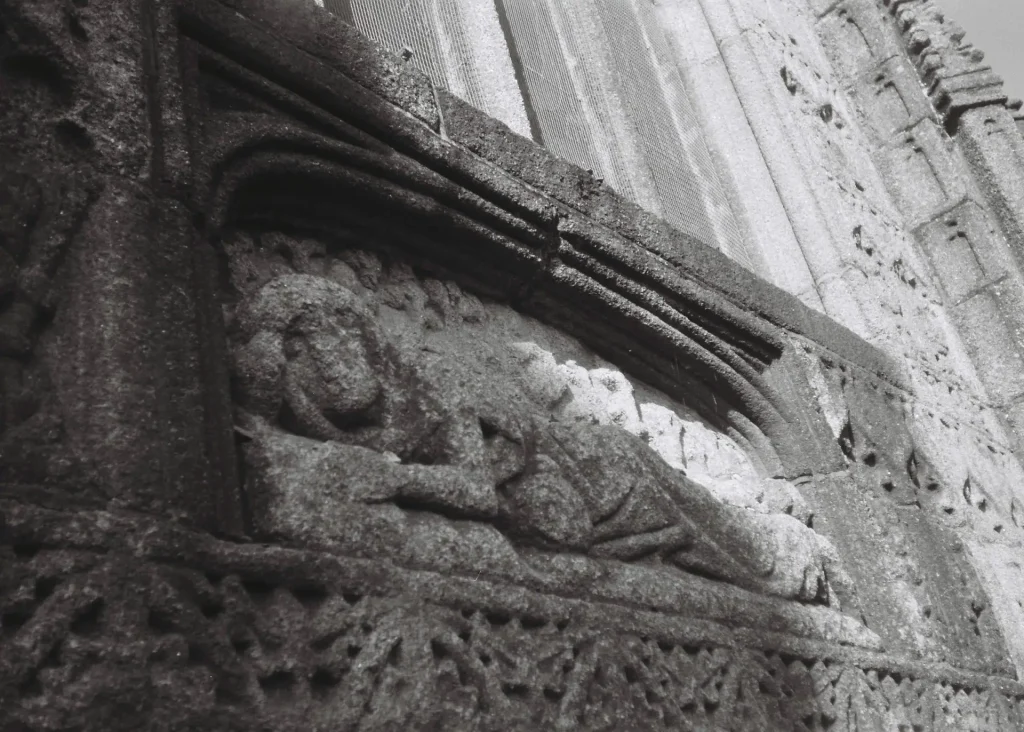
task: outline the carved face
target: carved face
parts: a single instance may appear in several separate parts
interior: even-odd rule
[[[286,275],[273,280],[240,305],[237,313],[239,329],[246,341],[235,348],[235,373],[243,406],[269,419],[282,418],[290,429],[300,434],[321,439],[336,439],[345,428],[365,422],[367,412],[380,399],[383,389],[380,375],[383,371],[381,340],[370,318],[361,309],[352,292],[325,278],[303,275]]]
[[[284,336],[283,349],[286,360],[285,371],[286,398],[294,413],[299,407],[297,400],[310,401],[321,415],[337,427],[342,428],[371,407],[377,401],[382,389],[366,334],[351,312],[339,312],[333,308],[302,313],[290,326]]]

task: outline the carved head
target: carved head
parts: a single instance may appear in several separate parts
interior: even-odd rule
[[[338,439],[345,428],[366,423],[382,396],[383,338],[352,292],[329,279],[307,275],[283,275],[272,280],[242,302],[235,314],[239,338],[233,354],[234,375],[242,407],[271,421],[279,420],[292,432],[319,439]]]

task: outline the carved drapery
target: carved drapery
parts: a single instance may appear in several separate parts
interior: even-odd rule
[[[153,455],[167,495],[126,493],[97,511],[16,494],[0,506],[0,726],[109,728],[145,724],[137,709],[194,729],[307,729],[311,722],[366,728],[434,722],[453,729],[714,725],[785,729],[847,729],[951,723],[997,729],[1020,727],[1021,687],[1009,680],[875,653],[879,640],[855,617],[684,573],[662,582],[661,568],[612,562],[582,565],[570,551],[548,556],[548,572],[515,578],[406,566],[293,536],[267,547],[241,535],[231,427],[237,426],[243,467],[260,435],[232,422],[228,353],[250,334],[234,322],[240,302],[228,287],[233,237],[278,231],[309,240],[375,244],[382,241],[420,277],[517,311],[573,334],[641,381],[688,402],[760,460],[764,474],[795,477],[808,469],[831,471],[840,448],[819,417],[789,401],[803,396],[794,342],[817,360],[815,333],[842,359],[857,361],[856,378],[879,399],[899,380],[885,359],[784,296],[728,267],[696,246],[660,247],[655,225],[574,170],[540,154],[503,162],[493,139],[467,144],[458,103],[370,51],[313,7],[283,13],[275,1],[142,3],[143,64],[152,141],[132,188],[152,193],[139,207],[119,188],[99,200],[86,251],[146,252],[153,259],[121,280],[94,261],[77,293],[98,297],[90,281],[133,283],[131,307],[85,323],[87,332],[151,332],[152,350],[117,341],[113,366],[147,375],[160,356],[185,353],[188,369],[156,371],[157,421],[130,409],[140,391],[120,393],[100,424],[124,427],[138,465]],[[843,435],[848,459],[876,469],[875,483],[900,470],[899,493],[930,490],[925,463],[900,428],[897,448],[890,451],[887,408],[854,413]],[[315,48],[340,42],[358,62],[343,70]],[[572,195],[557,195],[538,183],[532,165],[561,180]],[[952,628],[968,589],[935,609]],[[984,606],[968,608],[977,636],[991,643]],[[299,247],[271,281],[306,267]],[[853,469],[814,485],[841,494]],[[999,674],[999,660],[961,665]],[[118,454],[98,444],[95,451],[112,467]],[[233,533],[233,541],[220,541],[196,527]],[[179,471],[171,468],[182,444],[191,447]],[[151,291],[158,309],[134,308]],[[107,406],[100,390],[84,403]],[[296,31],[317,42],[293,45]],[[721,265],[727,282],[707,274]],[[174,346],[202,342],[198,353]],[[937,557],[936,577],[948,569]]]

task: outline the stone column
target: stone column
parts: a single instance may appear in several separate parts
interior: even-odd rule
[[[0,171],[4,200],[11,198],[10,211],[4,210],[4,287],[11,295],[0,313],[0,341],[10,340],[2,358],[4,422],[0,426],[0,460],[12,490],[30,491],[61,504],[103,506],[171,516],[209,530],[238,531],[225,417],[217,416],[227,380],[216,378],[218,356],[211,352],[212,304],[203,292],[195,223],[188,199],[188,164],[172,71],[177,68],[174,19],[169,3],[122,0],[88,4],[44,0],[36,3],[0,2],[8,38],[0,84],[5,96],[0,117]]]
[[[756,129],[744,111],[744,104],[699,0],[682,0],[676,3],[654,5],[675,60],[692,91],[695,113],[702,121],[709,145],[718,165],[728,173],[722,176],[727,190],[732,190],[735,200],[733,207],[739,217],[745,218],[752,248],[758,249],[764,269],[758,273],[816,310],[824,309],[801,249],[795,229],[789,218],[772,173],[781,163],[762,149],[758,141],[770,134],[766,129]]]

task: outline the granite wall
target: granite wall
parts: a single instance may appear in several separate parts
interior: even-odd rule
[[[516,101],[489,83],[517,67],[465,49],[461,82],[440,83],[346,24],[373,4],[326,8],[297,0],[0,1],[0,254],[0,492],[0,726],[4,729],[1011,729],[1024,727],[1019,556],[1024,512],[1013,410],[1014,347],[1013,333],[1017,284],[1014,170],[1002,145],[1019,145],[1013,114],[986,71],[925,3],[630,3],[661,36],[658,60],[691,106],[689,134],[699,134],[750,258],[677,229],[642,195],[630,198],[526,137]],[[501,27],[502,13],[474,15],[459,22]]]
[[[656,194],[630,181],[651,171],[642,154],[623,153],[658,137],[638,123],[666,103],[678,110],[679,135],[704,149],[674,173],[714,182],[714,190],[688,194],[708,210],[723,206],[743,232],[744,246],[738,249],[723,230],[701,224],[704,214],[677,207],[669,222],[719,248],[731,258],[838,321],[901,363],[908,389],[903,408],[914,438],[928,450],[942,483],[940,508],[929,520],[947,526],[971,546],[972,560],[990,584],[1004,629],[1015,638],[1022,620],[1016,591],[1022,474],[1019,462],[1024,289],[1021,273],[1021,136],[1014,126],[1021,104],[1008,101],[1000,79],[960,29],[931,2],[683,0],[670,3],[636,0],[620,4],[615,26],[625,38],[642,26],[649,60],[620,56],[603,4],[524,4],[496,4],[515,24],[476,41],[500,55],[507,47],[520,80],[520,100],[536,119],[533,139],[587,169],[646,210],[666,215]],[[563,24],[572,40],[516,54],[517,38],[549,25],[557,37]],[[650,102],[639,113],[623,90],[641,73]],[[588,148],[545,130],[562,124],[579,139],[607,141]],[[361,29],[398,51],[402,44],[354,20]],[[549,98],[555,77],[568,90]],[[1011,637],[1015,658],[1024,658],[1024,646]],[[699,160],[714,160],[714,175],[707,175]],[[837,440],[842,423],[832,420]],[[672,159],[671,146],[658,148]]]

